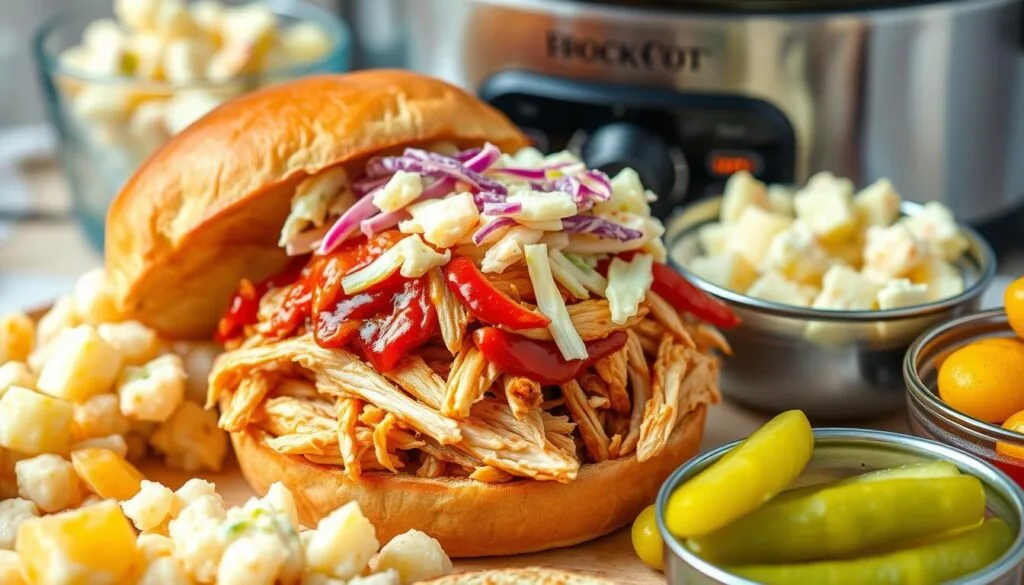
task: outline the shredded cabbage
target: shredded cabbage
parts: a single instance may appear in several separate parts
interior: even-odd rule
[[[589,291],[578,278],[571,263],[566,260],[561,264],[555,256],[560,253],[556,250],[550,250],[548,256],[550,269],[555,279],[571,294],[578,299],[585,300],[589,298]]]
[[[517,212],[503,214],[515,219],[530,222],[539,222],[557,220],[575,215],[577,211],[577,206],[570,195],[562,192],[548,192],[523,190],[508,196],[507,201],[511,203],[521,203],[521,209]],[[562,229],[560,223],[558,229]]]
[[[345,293],[351,295],[367,289],[391,276],[397,269],[405,278],[417,278],[423,276],[432,268],[445,265],[451,259],[451,252],[446,249],[442,255],[423,242],[419,235],[411,235],[401,240],[365,267],[342,278],[342,288]]]
[[[648,201],[648,193],[644,188],[636,171],[630,168],[624,168],[615,177],[611,179],[612,195],[611,199],[607,201],[596,203],[594,207],[595,212],[602,214],[614,211],[631,213],[644,216],[650,216],[650,207]]]
[[[564,359],[568,360],[587,359],[588,353],[585,344],[573,324],[561,295],[555,283],[548,259],[547,245],[542,244],[525,245],[525,255],[527,267],[537,300],[538,310],[552,321],[548,328],[556,344]]]
[[[279,240],[279,245],[284,247],[309,226],[319,227],[323,226],[327,218],[328,211],[335,199],[342,193],[347,193],[348,177],[343,167],[335,167],[307,178],[297,186],[291,202],[291,211],[284,224]]]
[[[608,283],[607,279],[575,255],[567,254],[557,250],[552,250],[549,254],[553,271],[557,279],[556,265],[563,272],[570,275],[577,282],[587,290],[602,297],[606,294]],[[569,288],[563,281],[563,286]]]
[[[474,230],[479,220],[479,213],[470,193],[461,193],[441,199],[424,201],[410,205],[407,209],[412,218],[399,224],[399,229],[404,233],[422,233],[425,240],[435,246],[448,248],[456,244]]]
[[[620,325],[624,323],[637,312],[640,304],[644,299],[653,282],[653,256],[646,254],[636,254],[629,263],[619,258],[613,259],[609,266],[608,273],[608,283],[605,294],[609,302],[612,322]]]
[[[481,264],[481,270],[485,273],[500,273],[513,264],[523,258],[523,247],[529,244],[535,244],[544,236],[543,232],[519,226],[510,229],[492,246],[486,252]]]
[[[395,173],[382,189],[373,194],[373,204],[384,213],[397,211],[416,200],[423,193],[423,183],[419,174],[399,170]]]

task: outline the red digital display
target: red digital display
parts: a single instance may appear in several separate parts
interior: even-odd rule
[[[727,152],[717,151],[709,153],[707,161],[707,169],[710,174],[721,177],[727,177],[735,173],[742,171],[746,171],[752,174],[756,174],[760,172],[761,162],[760,158],[756,153],[731,151]]]

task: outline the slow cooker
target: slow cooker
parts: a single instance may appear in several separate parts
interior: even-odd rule
[[[905,196],[918,201],[940,200],[966,221],[984,225],[1015,214],[1024,204],[1024,51],[1021,0],[685,0],[583,1],[561,0],[417,0],[409,3],[409,66],[477,91],[529,132],[541,150],[573,149],[591,164],[612,171],[624,165],[636,167],[647,185],[662,195],[659,214],[666,215],[682,202],[720,191],[726,176],[746,169],[768,182],[797,183],[824,169],[862,183],[888,176]]]

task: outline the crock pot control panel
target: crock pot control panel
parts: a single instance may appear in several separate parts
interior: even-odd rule
[[[795,148],[794,131],[782,112],[767,102],[739,96],[678,93],[670,90],[547,77],[518,71],[504,71],[489,78],[480,88],[480,96],[502,111],[532,138],[536,147],[546,153],[569,149],[582,157],[589,166],[613,175],[626,166],[636,170],[645,186],[660,196],[652,211],[665,218],[678,206],[686,201],[720,193],[728,175],[745,169],[769,184],[794,182]]]

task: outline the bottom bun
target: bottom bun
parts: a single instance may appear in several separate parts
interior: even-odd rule
[[[279,454],[267,447],[260,432],[254,430],[232,433],[232,440],[243,474],[252,487],[262,495],[273,482],[280,481],[294,493],[301,523],[314,527],[320,518],[353,499],[377,528],[378,538],[382,543],[407,530],[418,529],[437,539],[452,558],[521,554],[574,545],[612,532],[632,522],[636,515],[654,500],[660,486],[672,471],[697,452],[703,433],[706,409],[702,406],[685,416],[659,455],[642,463],[633,456],[582,466],[576,479],[568,483],[528,480],[490,484],[464,478],[423,478],[408,474],[364,473],[357,482],[348,479],[338,468],[314,464],[304,458]]]
[[[537,567],[487,570],[455,574],[432,580],[418,583],[418,585],[614,585],[612,581],[594,577],[557,570]]]

